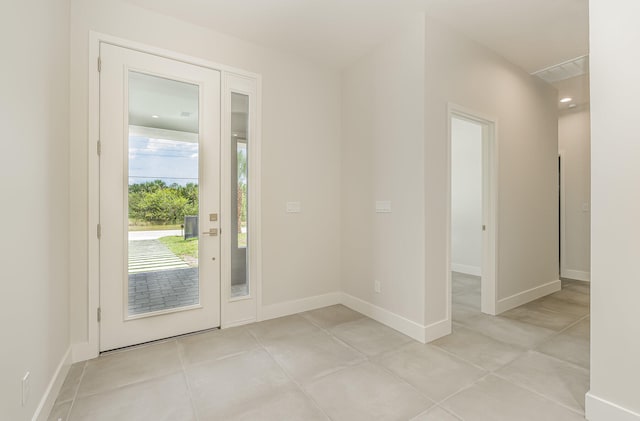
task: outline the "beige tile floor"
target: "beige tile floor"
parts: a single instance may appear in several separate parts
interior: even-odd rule
[[[454,273],[453,298],[453,334],[427,345],[420,344],[393,330],[342,306],[335,306],[238,328],[201,333],[108,354],[71,368],[49,420],[60,420],[407,420],[450,421],[461,420],[579,420],[584,418],[584,397],[589,381],[589,285],[573,281],[563,281],[562,291],[493,318],[479,312],[480,295],[479,278]]]

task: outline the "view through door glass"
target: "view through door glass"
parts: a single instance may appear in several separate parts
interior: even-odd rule
[[[199,192],[199,86],[133,71],[129,71],[128,199],[128,289],[128,315],[133,316],[195,305],[199,304],[198,234]]]
[[[231,153],[231,178],[232,182],[231,197],[231,213],[233,217],[231,221],[231,266],[232,270],[231,277],[231,297],[235,298],[249,295],[249,288],[247,264],[248,254],[248,237],[249,233],[248,220],[248,194],[249,190],[248,179],[248,130],[249,96],[232,92],[231,97]]]

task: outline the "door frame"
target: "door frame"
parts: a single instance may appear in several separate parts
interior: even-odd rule
[[[447,142],[447,199],[446,206],[447,210],[446,251],[447,282],[448,298],[447,304],[449,321],[451,320],[452,296],[452,281],[451,277],[452,263],[451,249],[452,225],[451,216],[452,180],[452,136],[451,123],[453,118],[457,118],[475,123],[482,126],[482,210],[482,221],[486,228],[482,241],[481,312],[495,316],[497,311],[498,253],[498,145],[497,137],[498,129],[497,119],[456,104],[449,103],[447,113],[447,125],[448,129]]]
[[[565,208],[566,210],[565,169],[565,159],[566,154],[563,150],[559,150],[558,154],[559,164],[559,174],[560,180],[558,184],[559,186],[559,250],[560,254],[559,265],[559,277],[566,277],[566,221]]]
[[[99,145],[100,121],[99,115],[100,87],[99,69],[100,43],[107,43],[120,47],[219,71],[221,75],[221,88],[225,86],[228,75],[233,74],[256,80],[256,128],[253,139],[259,150],[261,142],[261,108],[262,80],[261,75],[203,59],[93,31],[89,31],[88,77],[89,88],[88,105],[88,123],[87,156],[88,174],[87,185],[88,211],[87,240],[87,296],[86,318],[87,322],[86,341],[73,346],[73,362],[94,358],[99,355],[100,325],[98,320],[100,301],[100,243],[98,237],[98,225],[100,221],[100,191],[99,187],[100,163],[98,152]],[[253,235],[256,240],[254,245],[256,257],[250,264],[257,266],[251,268],[257,275],[255,279],[258,291],[256,301],[258,321],[260,319],[262,303],[261,284],[262,265],[261,234],[261,202],[257,191],[257,199],[250,204],[250,211],[256,216],[253,227]],[[261,163],[261,155],[256,155],[254,159],[253,185],[259,187]],[[226,116],[229,111],[223,101],[221,105],[222,117]],[[225,313],[221,302],[221,325],[224,325]],[[220,133],[223,141],[224,133]]]

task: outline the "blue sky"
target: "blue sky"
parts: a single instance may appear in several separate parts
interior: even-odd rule
[[[141,136],[129,136],[129,184],[139,183],[160,179],[169,184],[176,183],[182,185],[198,182],[198,143],[149,138]]]

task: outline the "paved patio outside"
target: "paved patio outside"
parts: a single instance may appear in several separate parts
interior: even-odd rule
[[[158,240],[142,236],[145,239],[129,241],[128,286],[128,311],[130,315],[135,315],[197,304],[199,300],[198,268],[190,265],[170,250]],[[165,232],[162,236],[173,234]]]
[[[130,315],[134,315],[197,304],[199,300],[198,267],[192,268],[167,270],[129,274],[129,295],[128,310]]]

